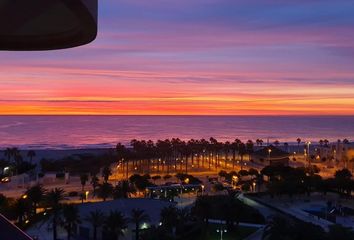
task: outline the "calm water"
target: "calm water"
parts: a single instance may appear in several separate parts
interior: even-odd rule
[[[56,149],[109,147],[114,145],[118,142],[128,143],[131,139],[162,139],[176,137],[183,139],[198,138],[208,138],[212,136],[221,141],[239,139],[244,140],[261,138],[266,142],[268,137],[271,141],[277,140],[292,143],[299,137],[305,140],[317,141],[322,138],[333,140],[347,138],[354,141],[354,116],[342,117],[270,117],[238,116],[51,116],[1,116],[0,121],[0,148],[11,146],[16,146],[24,149],[28,148],[43,149],[52,148]]]

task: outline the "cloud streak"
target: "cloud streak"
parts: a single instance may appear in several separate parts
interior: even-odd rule
[[[215,0],[172,1],[156,0],[149,1],[137,0],[109,0],[100,2],[100,26],[98,39],[92,44],[80,48],[48,52],[0,52],[0,114],[228,114],[354,114],[354,14],[354,3],[349,1],[311,0],[307,1]]]

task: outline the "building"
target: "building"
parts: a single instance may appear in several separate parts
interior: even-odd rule
[[[0,239],[3,240],[31,240],[33,239],[15,225],[12,223],[5,217],[1,214],[0,215]]]
[[[81,222],[78,228],[78,236],[84,239],[92,239],[93,235],[93,228],[89,221],[84,220],[89,214],[91,212],[98,210],[102,211],[106,216],[109,215],[110,211],[118,211],[122,213],[126,218],[130,218],[133,209],[139,209],[144,210],[149,217],[149,221],[145,223],[142,223],[141,228],[147,228],[154,225],[157,226],[160,222],[160,213],[163,208],[176,205],[174,203],[152,199],[142,198],[131,198],[127,199],[121,199],[109,201],[101,202],[89,203],[78,205]],[[119,239],[133,239],[135,235],[134,231],[135,229],[135,223],[130,222],[124,236]],[[97,240],[104,240],[105,238],[104,233],[102,227],[97,229]]]

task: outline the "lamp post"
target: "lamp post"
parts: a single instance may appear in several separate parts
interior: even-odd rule
[[[310,159],[310,146],[311,142],[309,140],[307,143],[306,141],[307,147],[307,157],[309,168],[311,164],[310,161],[311,157]]]
[[[270,155],[272,151],[269,147],[268,152],[268,159],[270,163]]]
[[[220,240],[223,240],[223,233],[226,233],[227,231],[228,230],[224,229],[220,228],[222,229],[217,229],[216,232],[219,233],[220,233]]]

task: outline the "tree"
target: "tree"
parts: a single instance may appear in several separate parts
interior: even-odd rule
[[[130,181],[138,191],[145,192],[146,188],[150,185],[151,185],[149,181],[148,180],[147,176],[145,175],[142,176],[138,174],[133,174],[129,179]]]
[[[352,176],[351,172],[347,169],[345,168],[341,170],[337,170],[335,173],[335,182],[339,191],[343,192],[346,190],[348,195],[350,195],[351,190],[352,190],[350,186],[350,180]]]
[[[65,205],[63,208],[63,219],[64,217],[62,224],[65,229],[66,229],[67,233],[67,239],[70,240],[73,233],[73,231],[77,224],[81,223],[79,213],[77,207],[73,205]]]
[[[53,233],[53,240],[57,240],[57,232],[58,216],[60,208],[61,208],[60,201],[64,199],[64,190],[60,188],[56,188],[47,193],[46,198],[47,205],[52,209],[53,215],[52,221]]]
[[[11,148],[6,148],[4,152],[5,158],[6,156],[9,162],[10,162],[12,155],[13,157],[12,150]]]
[[[226,171],[222,170],[220,172],[219,170],[218,176],[222,178],[226,179],[229,175]]]
[[[88,175],[86,174],[81,174],[80,176],[80,180],[82,187],[82,202],[83,204],[85,194],[84,191],[84,185],[85,187],[87,180],[88,182]]]
[[[163,179],[166,181],[171,178],[172,178],[172,176],[168,174],[167,174],[163,176]]]
[[[17,218],[18,219],[18,223],[21,227],[23,225],[23,221],[26,214],[27,215],[30,211],[30,204],[28,200],[28,199],[22,197],[18,199],[17,199],[15,203],[12,207],[13,208],[13,212]]]
[[[195,213],[207,227],[209,220],[211,216],[211,210],[212,206],[206,197],[202,196],[199,196],[196,201],[194,209],[193,209]]]
[[[30,159],[30,163],[32,163],[33,156],[34,158],[36,155],[35,151],[31,150],[30,149],[27,153],[27,157],[31,158]]]
[[[178,217],[177,208],[173,207],[174,206],[170,206],[162,209],[160,215],[160,220],[164,229],[166,229],[166,231],[172,234],[173,232],[173,228],[177,226],[176,225],[178,221]]]
[[[154,182],[154,184],[157,180],[161,179],[161,176],[160,175],[156,175],[152,177],[152,179]]]
[[[4,210],[7,210],[9,206],[9,199],[4,195],[0,193],[0,212],[2,213],[6,211]]]
[[[279,216],[274,216],[268,223],[265,227],[264,230],[262,237],[262,240],[267,240],[290,239],[292,238],[287,237],[293,232],[292,227],[292,223],[291,223],[285,219]]]
[[[130,182],[126,180],[122,180],[116,185],[113,191],[113,196],[115,199],[120,198],[129,198],[132,193],[136,193],[136,190],[132,184],[130,184]]]
[[[105,166],[102,170],[102,176],[103,178],[105,183],[107,183],[109,178],[112,174],[112,172],[109,166]]]
[[[101,227],[104,223],[105,219],[105,216],[103,212],[99,210],[94,210],[96,211],[91,211],[87,217],[86,215],[85,221],[87,221],[92,225],[93,229],[93,240],[97,240],[97,228]]]
[[[347,169],[343,169],[341,170],[337,170],[335,173],[335,179],[345,180],[349,180],[352,176],[351,172]]]
[[[326,234],[322,228],[313,224],[305,222],[299,221],[295,221],[276,215],[271,219],[265,227],[263,233],[262,240],[297,240],[302,239],[321,240],[326,239]]]
[[[111,211],[107,218],[106,218],[104,226],[108,234],[110,234],[114,240],[119,240],[120,235],[121,236],[124,236],[124,231],[127,227],[127,224],[128,220],[124,217],[122,213],[118,211]]]
[[[298,146],[298,154],[300,152],[300,148],[301,138],[297,138],[297,141],[296,139]]]
[[[91,178],[91,182],[90,182],[92,186],[93,190],[93,196],[96,196],[96,190],[99,185],[99,180],[98,178],[94,173]]]
[[[285,151],[288,152],[289,152],[289,144],[286,142],[284,142]]]
[[[36,214],[36,209],[38,205],[44,198],[45,192],[46,194],[46,189],[45,189],[40,185],[35,185],[27,190],[25,194],[27,195],[29,200],[32,204],[32,214]]]
[[[260,175],[259,174],[258,170],[254,169],[255,168],[250,168],[248,171],[248,175],[256,176]]]
[[[329,226],[329,230],[327,239],[330,240],[338,240],[336,239],[345,240],[350,240],[354,239],[354,233],[352,229],[348,227],[345,227],[341,225],[337,224],[334,224]]]
[[[145,211],[141,209],[132,209],[131,214],[131,223],[132,221],[135,225],[135,239],[138,240],[139,240],[140,232],[139,233],[140,228],[140,224],[145,221],[149,221],[150,218],[149,217],[146,213],[145,215]]]
[[[243,168],[243,164],[244,166],[243,159],[243,158],[246,153],[247,149],[246,150],[246,146],[245,144],[241,142],[238,149],[238,153],[241,159],[241,171]]]
[[[107,201],[105,200],[112,195],[113,191],[113,186],[110,184],[106,182],[102,183],[104,184],[99,185],[98,189],[97,193],[98,192],[97,196],[103,199],[103,201]]]

